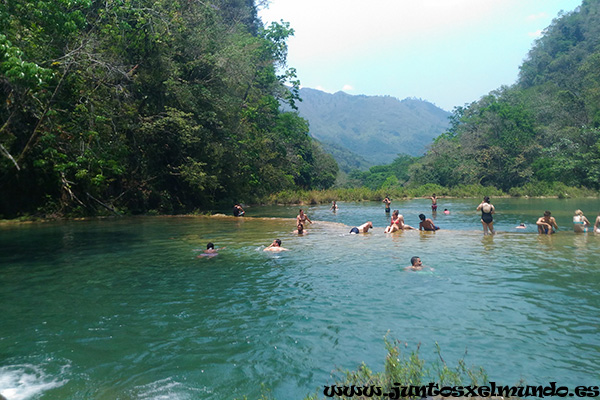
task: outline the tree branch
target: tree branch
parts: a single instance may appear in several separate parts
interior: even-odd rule
[[[3,154],[12,161],[16,168],[16,169],[20,171],[20,168],[18,164],[13,157],[6,149],[1,143],[0,146],[0,150],[2,153]]]
[[[53,101],[55,97],[63,83],[64,79],[68,74],[71,64],[68,64],[66,69],[55,89],[36,125],[28,141],[15,162],[20,163],[23,158],[36,141],[39,134],[39,129],[47,114],[50,110]]]

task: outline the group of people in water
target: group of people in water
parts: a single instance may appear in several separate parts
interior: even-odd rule
[[[493,226],[493,215],[495,212],[495,207],[491,204],[488,196],[485,196],[483,200],[477,208],[476,210],[482,212],[481,219],[484,235],[493,234],[495,233]],[[592,224],[584,215],[582,211],[579,209],[575,211],[573,219],[573,228],[575,233],[584,233],[590,231],[597,233],[600,233],[600,213],[598,214],[592,231]],[[548,235],[556,233],[558,230],[558,226],[555,219],[552,215],[550,211],[546,210],[543,214],[536,222],[538,233]],[[524,223],[519,223],[521,224],[515,228],[519,229],[525,229],[526,227]]]
[[[434,224],[433,220],[419,213],[419,227],[415,228],[405,223],[404,218],[398,210],[394,210],[391,215],[390,224],[384,229],[384,233],[391,233],[406,230],[436,231],[441,228]],[[486,195],[475,210],[481,213],[481,221],[484,235],[495,235],[494,222],[495,207]],[[573,218],[574,231],[581,233],[591,231],[600,234],[600,212],[598,215],[593,226],[591,222],[585,217],[582,211],[577,209]],[[553,234],[558,230],[558,226],[550,211],[546,211],[536,222],[538,234]],[[303,235],[307,233],[305,224],[312,222],[301,208],[297,217],[295,234]],[[372,221],[367,221],[361,225],[351,228],[350,234],[368,233],[374,227]],[[283,247],[280,239],[275,239],[269,246],[265,247],[263,251],[277,252],[289,250]],[[412,257],[410,266],[406,267],[407,270],[418,270],[430,267],[424,267],[419,257]],[[201,256],[209,256],[218,254],[218,250],[226,248],[215,249],[214,243],[208,243],[207,248]],[[438,206],[438,199],[434,193],[430,198],[432,214],[436,214]],[[243,216],[245,212],[240,204],[235,204],[232,212],[235,217]],[[383,200],[386,214],[391,211],[391,199],[387,195]],[[334,200],[329,210],[336,212],[340,208]],[[521,223],[516,229],[526,229],[525,223]],[[449,210],[445,209],[443,214],[450,214]]]
[[[416,230],[418,229],[405,223],[403,215],[401,215],[397,209],[392,212],[390,224],[385,228],[384,233],[391,233],[404,230]],[[435,231],[441,229],[435,225],[432,219],[428,218],[423,214],[419,214],[420,221],[418,230],[427,231]],[[351,234],[366,233],[374,227],[371,221],[368,221],[358,227],[353,227],[350,231]],[[382,202],[385,204],[385,212],[389,213],[391,209],[391,200],[387,195]],[[334,201],[332,206],[332,210],[337,210],[338,208]],[[435,205],[435,209],[437,209],[437,204],[433,203],[432,206],[432,210],[434,210],[433,205]]]
[[[305,224],[308,223],[313,224],[309,217],[305,214],[303,209],[299,209],[299,213],[296,218],[296,225],[297,229],[293,232],[302,235],[307,233],[305,229]],[[424,265],[419,257],[415,256],[411,258],[411,264],[404,269],[410,271],[419,271],[425,269],[433,270],[433,268]],[[263,249],[263,251],[270,252],[275,252],[288,251],[289,249],[283,247],[281,239],[274,239],[272,243]],[[367,221],[367,222],[359,226],[351,228],[350,234],[366,233],[371,229],[373,229],[373,225],[371,221]],[[411,229],[416,229],[404,224],[403,217],[399,214],[398,210],[395,210],[393,220],[402,223],[402,229],[410,228]],[[432,220],[424,217],[421,223],[425,226],[434,226]],[[330,209],[335,212],[339,209],[336,202],[334,200]],[[393,222],[390,226],[397,226]],[[429,229],[431,230],[440,229],[436,226],[435,229]],[[215,252],[215,250],[209,250]]]
[[[481,219],[484,235],[495,234],[493,225],[494,221],[495,207],[491,204],[489,196],[485,196],[482,201],[475,210],[481,212]],[[591,223],[584,215],[582,211],[577,209],[573,218],[574,231],[580,233],[591,231],[596,233],[600,233],[600,213],[598,214],[593,229]],[[552,217],[550,211],[546,211],[536,222],[539,234],[553,234],[558,230],[558,226],[554,217]],[[399,211],[395,210],[392,214],[391,219],[390,226],[386,227],[384,232],[389,233],[400,230],[409,230],[416,229],[406,224],[405,225],[403,216],[399,215]],[[419,214],[421,221],[419,225],[419,230],[434,231],[439,229],[430,218],[426,218],[424,214]],[[434,193],[430,198],[432,202],[432,213],[436,213],[438,204],[436,195]],[[391,201],[387,196],[382,202],[384,203],[386,212],[389,212]],[[521,223],[516,229],[526,229],[525,223]],[[449,210],[445,209],[443,214],[450,214]]]
[[[312,224],[312,222],[308,216],[304,212],[301,208],[297,217],[296,218],[296,230],[293,232],[300,235],[306,234],[305,226],[307,222]],[[277,252],[284,251],[288,251],[288,249],[281,246],[281,239],[275,239],[270,245],[266,247],[263,251]]]

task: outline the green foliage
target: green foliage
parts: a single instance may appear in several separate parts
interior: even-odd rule
[[[12,45],[5,35],[0,34],[0,74],[6,77],[9,82],[27,88],[38,89],[52,77],[52,70],[41,67],[34,63],[23,60],[23,52],[17,47]]]
[[[502,87],[468,106],[455,108],[448,131],[437,138],[426,155],[411,165],[409,186],[433,183],[448,187],[464,184],[479,184],[496,187],[511,193],[555,193],[563,191],[556,186],[560,182],[567,187],[585,187],[595,190],[600,188],[599,169],[600,161],[598,128],[600,120],[600,2],[585,0],[580,7],[571,13],[560,15],[538,40],[521,67],[519,82],[511,87]]]
[[[359,187],[364,186],[373,190],[382,189],[391,189],[401,187],[408,181],[410,176],[409,169],[414,162],[418,159],[409,155],[401,154],[389,165],[380,165],[371,167],[368,171],[364,171],[354,170],[348,174],[346,186],[350,186]]]
[[[507,195],[501,190],[493,187],[478,185],[458,185],[451,188],[433,184],[427,184],[420,186],[410,187],[382,188],[373,190],[366,187],[344,188],[305,191],[299,190],[286,190],[263,197],[260,202],[266,204],[320,204],[329,203],[334,200],[351,202],[370,201],[381,201],[386,197],[393,198],[391,199],[429,197],[434,193],[439,197],[476,198],[487,196],[499,197]],[[598,195],[591,191],[580,191],[580,195]],[[569,190],[577,196],[575,191]],[[552,195],[559,195],[558,191]]]
[[[38,0],[31,2],[7,2],[0,4],[0,118],[0,184],[5,195],[0,200],[0,213],[7,216],[36,212],[61,215],[90,215],[119,212],[185,212],[223,202],[248,201],[282,189],[320,189],[332,186],[338,167],[309,137],[307,123],[296,114],[279,111],[280,100],[297,101],[299,83],[292,68],[279,77],[275,71],[286,64],[287,40],[294,32],[285,22],[262,28],[252,1],[227,0],[213,6],[203,2],[173,1],[140,1]]]
[[[407,344],[396,340],[391,340],[386,336],[384,340],[387,352],[382,372],[373,372],[368,366],[363,363],[355,371],[341,370],[335,379],[335,383],[330,386],[335,386],[339,389],[351,388],[355,389],[353,394],[336,393],[332,391],[327,393],[329,398],[340,399],[365,399],[369,398],[378,399],[388,399],[387,393],[393,393],[397,389],[399,395],[401,387],[420,386],[427,386],[431,383],[440,387],[447,385],[453,386],[476,385],[481,385],[488,382],[488,377],[485,371],[480,367],[468,368],[463,358],[458,361],[458,365],[454,367],[448,366],[442,356],[441,350],[436,342],[437,360],[428,362],[420,356],[420,344],[407,354],[402,350],[408,348]],[[356,390],[367,389],[367,394],[363,393],[357,394]],[[380,392],[372,392],[371,388],[381,388]]]
[[[534,181],[535,180],[522,186],[511,188],[509,194],[516,197],[551,197],[566,198],[589,197],[598,197],[598,192],[593,190],[581,187],[576,187],[568,186],[561,182]]]

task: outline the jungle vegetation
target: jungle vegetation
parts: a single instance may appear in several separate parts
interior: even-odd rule
[[[454,109],[448,130],[434,140],[425,156],[416,159],[402,154],[391,165],[372,167],[367,172],[355,171],[349,174],[348,186],[367,186],[377,190],[402,187],[418,187],[425,184],[434,184],[450,188],[462,185],[478,185],[495,188],[512,195],[526,194],[533,195],[560,194],[567,188],[600,189],[600,0],[584,0],[580,6],[572,12],[560,14],[536,41],[520,68],[519,79],[514,85],[498,88],[475,102]]]
[[[0,3],[0,201],[0,219],[27,214],[60,215],[88,215],[156,212],[175,213],[208,208],[220,203],[249,202],[279,190],[322,189],[333,185],[339,167],[308,134],[308,123],[294,112],[281,112],[280,103],[287,103],[293,110],[298,99],[299,84],[293,68],[286,67],[287,39],[294,32],[284,21],[265,27],[257,17],[257,7],[252,0],[185,1],[181,0],[110,0],[99,2],[88,0],[13,0]]]

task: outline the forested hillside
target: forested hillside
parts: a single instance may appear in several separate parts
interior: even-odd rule
[[[411,166],[410,184],[436,183],[446,186],[476,183],[498,187],[505,190],[526,185],[551,186],[557,184],[600,189],[600,0],[585,0],[575,11],[558,16],[534,45],[521,67],[519,80],[513,86],[500,88],[466,107],[454,109],[450,129],[436,140],[427,155]]]
[[[338,166],[308,135],[308,123],[295,114],[279,112],[280,101],[295,104],[298,83],[291,68],[286,70],[286,38],[294,32],[284,23],[263,27],[252,0],[223,0],[206,2],[131,0],[98,2],[87,0],[1,1],[0,7],[0,217],[12,217],[27,213],[66,215],[155,211],[162,213],[181,212],[251,199],[283,189],[329,187],[334,181]]]
[[[392,162],[399,154],[408,154],[414,156],[420,156],[424,154],[428,145],[448,128],[449,113],[428,102],[416,99],[399,100],[389,96],[355,96],[340,92],[332,94],[309,88],[302,88],[299,93],[303,101],[297,104],[300,116],[308,120],[310,124],[310,134],[321,142],[335,155],[334,149],[345,149],[365,159],[373,165]],[[349,155],[339,152],[338,164],[347,162],[343,158]]]

